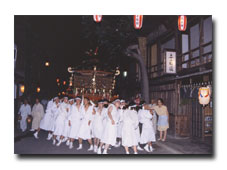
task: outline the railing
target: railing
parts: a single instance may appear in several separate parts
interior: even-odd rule
[[[212,40],[211,42],[205,43],[198,47],[194,49],[177,56],[177,72],[179,72],[188,69],[198,66],[201,66],[208,63],[212,62],[212,57],[213,59],[212,52]],[[149,78],[155,78],[163,75],[164,73],[163,62],[160,63],[155,65],[150,66],[148,69]],[[207,51],[209,52],[206,52]]]
[[[205,43],[201,45],[201,46],[187,52],[182,54],[181,55],[177,57],[177,71],[181,71],[181,70],[190,68],[202,65],[207,63],[212,62],[212,42],[208,42],[210,43]],[[209,50],[208,52],[204,52],[205,50]]]

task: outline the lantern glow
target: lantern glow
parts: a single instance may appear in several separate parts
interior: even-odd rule
[[[134,15],[134,28],[137,29],[141,29],[142,27],[143,19],[143,15]]]
[[[123,74],[124,77],[127,77],[127,71],[124,71]]]
[[[98,23],[101,22],[102,18],[102,15],[93,15],[93,17],[94,21]]]
[[[51,66],[50,65],[50,64],[47,60],[45,63],[46,68],[47,67]]]
[[[39,88],[41,87],[37,87],[37,93],[39,93],[41,89]]]
[[[30,122],[31,124],[32,120],[30,116],[28,116],[27,121],[29,124]]]
[[[179,31],[185,31],[187,28],[187,17],[184,15],[182,15],[178,17],[178,27]]]
[[[199,103],[204,106],[208,104],[210,101],[210,99],[211,91],[209,87],[200,87],[199,90],[198,95]]]
[[[25,86],[23,85],[21,85],[20,88],[21,93],[24,93],[25,89]]]

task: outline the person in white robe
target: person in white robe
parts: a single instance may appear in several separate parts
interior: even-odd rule
[[[97,152],[98,146],[102,136],[103,130],[104,124],[103,126],[103,121],[106,115],[106,110],[103,106],[103,100],[99,100],[101,101],[98,101],[98,107],[94,109],[96,110],[94,111],[96,111],[93,119],[93,124],[92,124],[93,129],[94,141],[94,152]]]
[[[88,142],[90,145],[88,151],[92,151],[94,147],[93,146],[91,138],[92,133],[91,124],[93,117],[93,113],[94,115],[95,111],[92,105],[90,105],[90,101],[89,99],[85,97],[83,100],[84,105],[82,107],[81,112],[83,116],[83,117],[80,128],[78,133],[79,147],[78,146],[77,150],[81,150],[82,148],[82,144],[83,140],[88,140]]]
[[[53,139],[53,135],[55,128],[55,123],[58,116],[60,112],[60,106],[61,104],[59,99],[58,97],[52,106],[51,109],[51,114],[52,118],[50,123],[51,127],[50,125],[51,131],[52,132],[48,140]]]
[[[127,155],[128,153],[129,155],[129,147],[132,147],[134,151],[134,154],[138,154],[137,150],[138,140],[137,134],[137,130],[139,127],[139,122],[137,113],[136,108],[137,107],[129,106],[129,108],[124,111],[123,114],[122,119],[123,123],[122,130],[122,144],[124,147]]]
[[[110,104],[108,108],[108,118],[105,129],[104,130],[101,138],[101,142],[105,144],[105,148],[104,149],[103,154],[107,154],[107,151],[110,145],[114,146],[116,144],[117,132],[117,126],[116,126],[118,122],[119,118],[118,108],[120,107],[120,101],[121,100],[117,99],[112,103],[114,104]],[[99,147],[98,150],[98,155],[101,151],[101,147]]]
[[[105,128],[108,118],[108,111],[109,101],[106,99],[104,99],[103,102],[103,109],[105,110],[105,114],[103,120],[103,130]]]
[[[153,151],[152,142],[155,142],[156,140],[155,134],[153,126],[152,118],[153,112],[149,106],[150,105],[144,104],[143,109],[142,111],[141,109],[141,115],[140,120],[141,118],[141,123],[143,124],[141,136],[140,141],[141,144],[146,144],[144,148],[147,152],[151,152]]]
[[[122,119],[124,109],[123,111],[123,109],[126,105],[126,104],[125,100],[121,100],[120,102],[121,104],[120,105],[120,109],[118,110],[119,112],[119,120],[117,126],[117,138],[118,142],[116,143],[115,147],[120,147],[122,138],[122,128],[123,124]]]
[[[38,134],[40,130],[39,126],[40,127],[41,118],[42,119],[44,115],[44,109],[42,104],[40,103],[38,98],[36,98],[36,102],[33,107],[32,109],[32,113],[31,114],[33,118],[32,125],[32,129],[36,130],[37,131],[33,134],[36,139],[38,139]]]
[[[104,130],[106,126],[108,119],[108,113],[109,101],[107,99],[103,99],[103,109],[104,113],[103,120],[103,133],[104,131]],[[104,149],[105,145],[104,147],[104,143],[102,143],[102,139],[101,141],[103,135],[101,135],[101,138],[99,143],[98,148],[100,147],[100,148]],[[101,154],[101,150],[97,150],[97,153],[100,154]],[[110,146],[109,149],[111,149]]]
[[[28,103],[27,99],[24,99],[24,104],[22,104],[20,108],[18,113],[21,118],[20,123],[20,128],[22,131],[22,132],[26,131],[27,127],[27,119],[30,114],[31,116],[31,108],[29,104]]]
[[[46,112],[44,115],[44,116],[40,123],[40,129],[47,131],[48,131],[48,135],[47,140],[50,140],[52,138],[53,134],[54,125],[56,116],[55,116],[57,113],[57,108],[58,110],[57,106],[59,103],[59,99],[60,98],[56,97],[55,98],[50,100],[47,105]]]
[[[53,145],[55,145],[56,143],[56,137],[59,136],[60,136],[60,137],[59,141],[56,146],[60,146],[60,144],[61,144],[64,137],[63,134],[64,129],[65,125],[65,121],[69,111],[68,97],[64,97],[64,100],[60,105],[59,113],[56,119],[54,127],[53,138]]]
[[[82,106],[81,102],[81,98],[80,97],[76,97],[75,100],[76,101],[72,106],[71,108],[69,118],[68,116],[69,124],[70,128],[69,135],[70,140],[69,149],[72,149],[73,147],[73,143],[75,139],[78,139],[78,133],[81,125],[81,121],[83,117],[82,113],[81,112]]]
[[[72,106],[74,103],[74,99],[69,99],[68,103],[69,101],[69,112],[67,114],[65,121],[64,128],[62,136],[64,137],[62,141],[62,142],[66,142],[66,145],[69,146],[70,142],[69,134],[70,130],[69,117],[71,112]]]

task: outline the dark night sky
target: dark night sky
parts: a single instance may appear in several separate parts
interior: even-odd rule
[[[56,66],[61,72],[66,69],[69,65],[74,65],[79,61],[81,56],[82,56],[82,45],[80,19],[80,17],[70,16],[36,16],[38,17],[33,17],[31,22],[32,28],[32,32],[33,30],[35,34],[37,34],[39,38],[41,43],[41,47],[43,48],[45,53],[47,53],[47,57],[49,56]]]
[[[115,47],[118,44],[127,46],[132,44],[126,44],[132,40],[126,40],[120,35],[126,33],[131,29],[131,35],[140,36],[147,36],[152,30],[166,19],[166,16],[144,16],[143,26],[141,30],[135,30],[133,27],[133,16],[103,16],[103,20],[100,24],[93,22],[93,16],[87,16],[86,24],[83,24],[86,18],[82,18],[82,16],[15,16],[15,42],[18,47],[18,55],[24,55],[26,62],[29,63],[31,71],[30,75],[33,79],[32,83],[48,84],[45,82],[47,79],[56,85],[55,79],[58,77],[62,80],[68,80],[70,75],[67,71],[67,67],[81,65],[80,62],[86,58],[85,52],[91,48],[93,49],[99,45],[96,41],[98,35],[98,37],[103,34],[101,33],[107,31],[103,38],[108,41],[108,37],[113,37],[108,43],[113,43]],[[104,49],[109,45],[104,43],[103,48],[99,49],[100,53],[97,57],[101,59],[103,63],[107,61],[109,65],[113,64],[120,63],[124,66],[128,66],[133,61],[125,56],[121,56],[117,53],[116,55],[118,59],[110,60],[110,55],[111,49]],[[48,60],[50,61],[49,76],[50,78],[47,77],[47,73],[43,64]],[[126,18],[126,22],[122,21],[123,24],[114,22],[120,21],[124,17],[129,17],[129,21]],[[91,34],[90,39],[86,39],[86,33]],[[129,30],[124,28],[129,25]],[[110,29],[105,29],[105,27],[110,27]],[[23,53],[19,51],[23,48]],[[120,31],[115,32],[116,28]],[[96,33],[96,37],[92,35]]]

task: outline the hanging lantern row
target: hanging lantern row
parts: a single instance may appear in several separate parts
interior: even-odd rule
[[[134,15],[134,28],[137,29],[141,29],[142,27],[143,19],[143,15]],[[93,15],[93,17],[94,21],[98,23],[101,22],[102,18],[102,15]]]
[[[178,18],[178,27],[179,31],[185,31],[187,28],[187,17],[184,15],[180,15]]]
[[[185,31],[187,28],[187,17],[185,15],[182,15],[178,16],[178,27],[179,31]],[[134,15],[134,28],[136,29],[140,29],[142,28],[143,20],[143,15]],[[98,23],[101,22],[102,18],[102,15],[93,15],[94,21]]]

